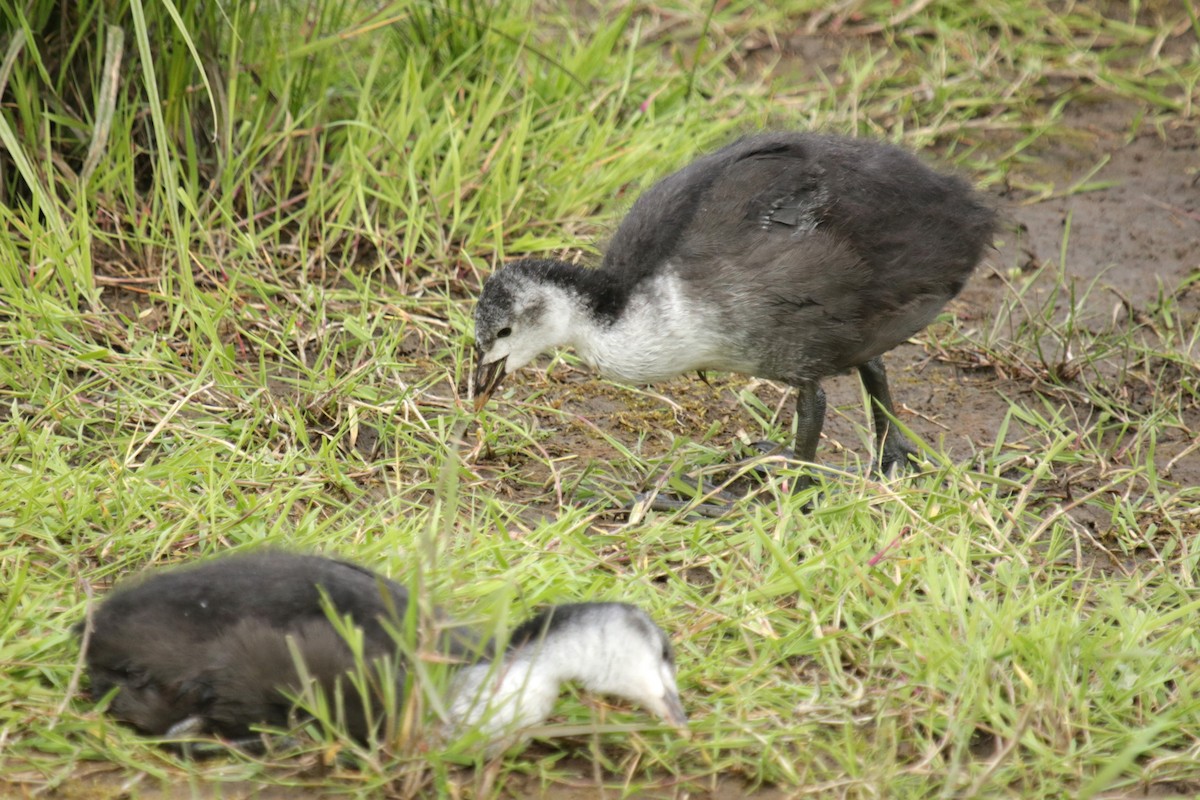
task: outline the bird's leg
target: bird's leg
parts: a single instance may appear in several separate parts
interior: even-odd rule
[[[796,412],[796,433],[794,453],[796,459],[810,463],[814,462],[826,411],[826,399],[824,391],[816,381],[803,381],[797,385]]]
[[[892,420],[895,416],[894,406],[889,390],[885,368],[881,357],[876,357],[858,367],[861,380],[868,394],[879,456],[879,471],[886,476],[895,464],[905,469],[915,462],[917,454],[916,449],[898,429]]]
[[[797,395],[796,402],[796,434],[794,450],[794,457],[802,462],[814,463],[826,412],[826,399],[824,391],[817,381],[801,381],[796,384]],[[802,490],[812,485],[813,477],[805,473],[796,480],[794,491]]]
[[[660,489],[638,493],[631,504],[631,509],[636,510],[640,504],[657,511],[670,511],[685,510],[701,516],[717,518],[725,516],[743,496],[728,488],[730,481],[720,486],[704,477],[691,475],[674,478],[668,475],[658,481]],[[681,488],[679,483],[688,484],[694,480],[696,481],[695,487]],[[704,502],[695,502],[702,495]],[[681,499],[690,495],[693,499]]]

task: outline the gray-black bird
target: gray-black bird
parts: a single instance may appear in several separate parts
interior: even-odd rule
[[[602,376],[632,383],[651,383],[692,371],[729,371],[783,382],[797,388],[795,457],[813,463],[826,411],[821,379],[856,368],[869,396],[881,471],[908,462],[915,449],[890,421],[895,412],[881,356],[927,326],[964,285],[992,240],[997,214],[963,179],[934,170],[903,149],[877,141],[814,133],[779,132],[745,137],[659,181],[638,198],[610,240],[598,269],[544,258],[520,260],[502,267],[486,280],[475,311],[476,365],[473,386],[476,409],[482,408],[504,378],[546,351],[569,345]]]
[[[194,566],[152,571],[147,578],[113,590],[91,613],[84,654],[92,695],[98,699],[116,690],[108,709],[113,716],[147,734],[172,738],[213,735],[238,743],[252,739],[256,726],[284,728],[296,721],[294,701],[307,675],[330,697],[342,691],[345,729],[358,740],[367,741],[381,717],[379,697],[360,695],[346,676],[357,666],[351,649],[326,612],[331,610],[361,630],[363,661],[393,657],[398,691],[404,687],[403,658],[393,632],[402,631],[410,597],[403,585],[352,563],[313,555],[266,551],[214,559]],[[437,651],[463,664],[454,678],[449,702],[452,730],[479,729],[491,743],[506,741],[548,717],[563,682],[575,680],[591,691],[615,695],[638,703],[675,727],[687,725],[677,690],[673,649],[663,631],[638,607],[621,603],[583,603],[550,607],[513,631],[507,642],[497,646],[445,618],[438,620]]]

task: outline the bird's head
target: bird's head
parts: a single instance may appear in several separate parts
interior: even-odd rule
[[[540,354],[564,343],[568,335],[570,314],[566,290],[547,279],[548,270],[555,262],[535,260],[521,260],[502,267],[486,280],[475,310],[475,361],[473,394],[476,411],[481,409],[506,376],[526,365]]]
[[[622,603],[594,604],[596,620],[593,624],[602,630],[603,640],[614,644],[594,662],[582,667],[578,677],[588,690],[621,697],[641,706],[675,728],[685,731],[688,721],[678,693],[674,652],[667,635],[638,607]]]

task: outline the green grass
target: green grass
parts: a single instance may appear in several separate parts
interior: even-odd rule
[[[1116,96],[1136,110],[1130,132],[1194,124],[1200,60],[1194,4],[1112,4],[1107,18],[1088,6],[989,0],[961,3],[817,2],[632,5],[614,13],[588,7],[474,2],[30,3],[0,11],[0,620],[0,777],[9,792],[59,790],[69,797],[139,796],[167,783],[210,797],[247,782],[361,796],[493,796],[556,783],[602,782],[613,794],[696,792],[728,778],[806,794],[857,797],[1091,797],[1152,787],[1200,786],[1198,489],[1172,476],[1196,450],[1159,455],[1162,437],[1195,441],[1200,403],[1195,275],[1145,308],[1097,325],[1084,308],[1102,289],[1069,281],[1064,256],[1031,275],[1009,270],[1002,307],[975,325],[948,316],[923,338],[935,359],[993,375],[1009,399],[993,436],[965,457],[940,441],[925,442],[926,470],[895,482],[838,479],[811,511],[774,476],[723,519],[621,511],[632,497],[682,471],[727,466],[731,440],[786,439],[791,409],[776,388],[713,377],[717,387],[618,389],[577,373],[569,356],[525,375],[477,418],[460,395],[469,371],[472,300],[490,269],[512,255],[585,252],[601,241],[641,187],[740,132],[772,124],[870,134],[933,150],[987,187],[1007,186],[1032,203],[1102,188],[1088,167],[1065,178],[1038,170],[1047,151],[1078,138],[1063,116],[1078,104]],[[339,554],[412,581],[459,616],[502,627],[543,603],[612,598],[641,603],[674,637],[693,737],[683,740],[631,711],[568,695],[542,741],[487,764],[473,744],[436,741],[437,675],[421,678],[420,734],[372,752],[316,730],[299,753],[184,762],[108,720],[79,695],[78,646],[69,628],[111,583],[139,570],[265,544]],[[826,38],[830,67],[748,50],[806,29]],[[869,438],[858,407],[844,411],[859,440],[820,452],[833,467],[865,460]],[[597,399],[616,409],[607,420],[588,412]]]

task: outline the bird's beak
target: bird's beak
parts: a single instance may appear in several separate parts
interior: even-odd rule
[[[677,729],[683,731],[687,730],[688,719],[683,707],[678,693],[674,691],[668,691],[663,700],[662,708],[657,709],[660,716],[668,723]]]
[[[474,407],[476,412],[482,409],[492,394],[502,381],[505,375],[506,356],[487,364],[482,364],[483,352],[476,349],[476,360],[474,374],[473,389]]]

